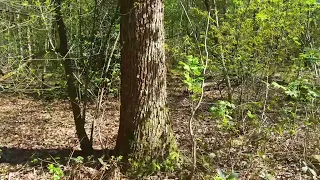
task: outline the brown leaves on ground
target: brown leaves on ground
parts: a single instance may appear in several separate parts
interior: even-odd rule
[[[3,151],[0,161],[0,179],[52,179],[53,175],[48,172],[46,167],[47,163],[54,163],[54,158],[66,159],[63,163],[66,174],[65,179],[93,179],[99,177],[121,179],[117,167],[110,170],[103,169],[101,165],[97,166],[87,162],[81,166],[70,163],[70,155],[79,149],[72,116],[68,101],[64,100],[46,101],[24,96],[6,95],[0,96],[0,147]],[[297,128],[295,135],[285,134],[280,135],[274,132],[260,132],[256,129],[252,128],[241,134],[222,130],[217,127],[216,120],[212,118],[208,112],[211,103],[220,98],[219,92],[205,92],[211,94],[207,97],[198,112],[194,126],[198,142],[198,161],[197,178],[202,179],[206,175],[214,175],[216,169],[233,170],[239,172],[242,179],[261,179],[264,174],[272,174],[278,179],[313,179],[309,172],[305,173],[301,170],[306,165],[319,173],[319,163],[317,159],[320,153],[320,139],[319,126],[308,130],[302,126]],[[190,107],[191,103],[180,84],[175,81],[169,85],[169,96],[168,101],[176,138],[186,166],[191,163],[191,145],[188,128],[188,122],[190,115]],[[108,100],[103,105],[101,115],[96,119],[94,105],[90,105],[87,115],[87,123],[86,127],[89,133],[92,121],[95,119],[94,142],[94,148],[98,150],[114,148],[118,128],[119,110],[120,106],[118,100]],[[36,158],[40,158],[40,163],[34,165],[30,162]],[[165,179],[165,176],[159,175],[154,179]],[[76,152],[72,157],[77,157]]]
[[[64,100],[58,100],[50,102],[41,100],[26,96],[16,96],[7,94],[0,96],[0,148],[2,151],[0,161],[0,179],[52,179],[52,175],[48,174],[46,166],[42,167],[42,164],[55,163],[56,155],[61,159],[70,159],[69,157],[72,152],[80,150],[78,140],[75,133],[75,128],[71,111],[68,101]],[[92,121],[95,119],[94,138],[94,147],[96,150],[113,149],[118,129],[119,103],[116,101],[110,101],[103,105],[103,110],[98,118],[95,118],[94,110],[89,110],[87,114],[87,123],[86,128],[89,135]],[[38,157],[40,165],[34,167],[29,163]],[[92,106],[90,109],[94,109]]]

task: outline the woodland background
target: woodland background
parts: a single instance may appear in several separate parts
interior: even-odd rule
[[[193,179],[318,179],[320,172],[320,139],[319,132],[320,108],[319,104],[320,88],[320,3],[312,0],[165,0],[164,20],[169,112],[179,152],[170,157],[178,162],[162,165],[155,163],[150,166],[133,162],[135,169],[120,173],[121,158],[109,155],[115,144],[118,129],[120,104],[120,74],[121,70],[120,21],[119,3],[115,0],[63,0],[58,7],[52,0],[0,0],[0,179],[75,179],[124,178],[185,179],[194,173]],[[75,84],[74,91],[77,96],[73,98],[82,108],[81,114],[85,117],[87,134],[91,134],[96,156],[88,156],[81,154],[75,131],[72,112],[69,106],[70,95],[63,61],[70,61]],[[57,14],[64,20],[68,51],[63,55],[60,50],[62,42],[57,23]]]

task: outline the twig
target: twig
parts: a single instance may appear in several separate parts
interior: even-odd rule
[[[263,109],[261,117],[262,121],[265,122],[266,118],[265,114],[266,110],[267,103],[269,90],[269,80],[267,75],[266,79],[267,78],[265,83],[266,83],[265,97]]]
[[[194,179],[193,178],[196,168],[197,158],[196,153],[197,155],[197,147],[196,136],[194,132],[193,124],[194,118],[196,112],[199,108],[202,102],[204,94],[204,89],[205,81],[204,77],[201,84],[201,94],[196,106],[193,108],[192,109],[191,118],[190,116],[189,125],[189,131],[192,142],[192,158],[193,167],[190,175],[190,179]],[[209,28],[210,20],[210,12],[208,12],[208,17],[206,31],[205,36],[205,40],[204,45],[205,43],[205,48],[206,58],[204,67],[203,72],[203,77],[206,73],[206,72],[208,64],[209,55],[207,47],[207,37]]]

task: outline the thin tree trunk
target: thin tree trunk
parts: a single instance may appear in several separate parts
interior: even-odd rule
[[[31,32],[32,34],[30,27],[31,26],[27,26],[27,32],[28,46],[28,50],[29,58],[27,59],[31,60],[33,58],[32,47]]]
[[[228,72],[228,70],[225,59],[224,50],[222,44],[219,45],[220,49],[220,53],[222,64],[222,68],[224,69],[222,69],[225,81],[226,81],[227,91],[228,97],[228,101],[232,102],[233,101],[232,90],[230,79]],[[217,7],[216,0],[214,0],[215,12],[216,22],[216,26],[218,30],[220,28],[219,23],[218,12]]]
[[[175,146],[175,141],[173,137],[170,120],[168,115],[166,85],[166,72],[164,42],[163,11],[163,0],[147,0],[143,1],[133,0],[120,0],[121,25],[120,32],[120,41],[122,44],[121,61],[121,93],[120,126],[115,150],[126,158],[133,156],[141,160],[148,161],[159,161],[164,160]]]
[[[23,42],[23,38],[22,31],[20,23],[22,22],[21,19],[20,14],[17,14],[17,21],[18,19],[17,25],[18,31],[19,41],[19,45],[21,60],[24,60],[25,56],[24,58],[24,51]]]
[[[56,18],[58,29],[60,43],[59,52],[64,59],[64,66],[67,78],[67,89],[71,104],[76,128],[76,132],[80,142],[80,146],[84,153],[88,154],[92,153],[93,149],[89,139],[85,131],[84,124],[85,126],[85,119],[82,117],[81,112],[80,103],[77,96],[76,78],[74,76],[74,68],[73,70],[74,64],[68,54],[69,50],[68,49],[68,45],[66,28],[62,18],[60,9],[61,1],[62,0],[56,0],[55,3]]]

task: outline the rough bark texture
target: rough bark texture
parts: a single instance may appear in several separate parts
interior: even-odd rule
[[[121,35],[120,39],[122,47],[121,60],[121,96],[120,125],[116,147],[117,152],[127,158],[132,155],[136,158],[144,160],[160,160],[166,158],[174,144],[174,139],[172,134],[171,125],[168,115],[168,109],[166,105],[166,73],[164,43],[163,10],[163,0],[120,0],[121,22]]]
[[[81,112],[80,103],[78,99],[77,94],[76,80],[74,76],[74,68],[73,70],[74,65],[68,54],[69,49],[68,48],[67,34],[65,25],[61,15],[60,7],[61,5],[61,0],[56,0],[55,3],[56,20],[58,28],[59,37],[60,43],[59,52],[64,59],[64,65],[65,71],[67,78],[67,87],[68,95],[70,99],[72,110],[73,112],[77,135],[80,142],[80,146],[84,153],[89,154],[91,154],[93,151],[92,145],[85,131],[84,124],[85,126],[85,119],[81,116]]]

